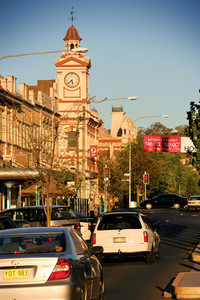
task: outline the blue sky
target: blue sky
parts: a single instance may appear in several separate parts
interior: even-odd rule
[[[147,127],[156,122],[160,122],[169,128],[174,128],[180,125],[188,124],[186,112],[190,109],[190,100],[198,103],[200,96],[199,92],[200,86],[200,40],[199,36],[200,20],[200,0],[103,0],[99,1],[91,0],[37,0],[33,1],[21,0],[12,0],[1,2],[0,19],[1,32],[0,57],[5,55],[46,51],[61,50],[65,48],[65,44],[63,40],[67,30],[71,25],[70,15],[71,7],[74,6],[74,25],[78,30],[82,39],[81,46],[89,49],[86,55],[91,57],[92,66],[89,79],[89,92],[91,97],[96,95],[96,99],[117,98],[117,83],[119,88],[119,97],[138,96],[138,101],[121,100],[118,105],[122,105],[127,117],[131,117],[133,121],[141,117],[169,114],[169,118],[143,118],[136,121],[135,126]],[[55,59],[61,55],[57,54],[26,56],[0,60],[0,74],[5,77],[11,75],[17,77],[17,82],[24,82],[29,85],[35,85],[39,79],[56,79]],[[98,111],[99,117],[103,119],[105,128],[109,129],[111,125],[111,113],[112,107],[117,105],[116,101],[110,101],[99,104],[93,105]]]

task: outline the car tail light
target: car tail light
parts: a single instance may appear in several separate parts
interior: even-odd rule
[[[96,243],[96,234],[94,233],[92,237],[92,242],[94,246]]]
[[[191,204],[191,201],[188,201],[188,204]]]
[[[64,279],[68,278],[71,274],[71,266],[69,262],[67,260],[58,258],[58,259],[57,263],[48,280],[50,281],[53,280],[57,280]]]
[[[74,230],[75,229],[80,229],[81,225],[80,227],[80,223],[78,223],[72,226]]]
[[[145,231],[143,232],[144,236],[144,242],[148,242],[148,235],[147,231]]]

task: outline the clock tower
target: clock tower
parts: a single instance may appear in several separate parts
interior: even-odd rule
[[[58,83],[59,99],[59,111],[61,114],[69,110],[72,104],[78,103],[82,103],[86,104],[88,100],[88,82],[89,70],[91,66],[90,58],[85,56],[86,48],[80,48],[80,43],[81,39],[79,35],[78,31],[73,25],[68,29],[64,38],[65,44],[65,50],[62,54],[61,58],[57,58],[55,64],[57,68]]]
[[[86,174],[89,170],[93,174],[97,169],[96,163],[91,166],[88,165],[88,153],[91,145],[97,145],[97,136],[99,124],[97,113],[96,111],[90,111],[89,104],[89,95],[88,86],[89,70],[91,66],[90,57],[85,57],[86,48],[81,48],[80,43],[81,39],[77,29],[72,25],[67,31],[64,38],[65,44],[65,51],[62,52],[62,56],[56,59],[55,64],[57,71],[57,82],[59,106],[58,111],[62,117],[61,136],[59,143],[59,155],[62,160],[70,162],[71,169],[76,169],[76,176],[77,198],[88,198],[90,195],[89,188],[86,181],[87,177]]]

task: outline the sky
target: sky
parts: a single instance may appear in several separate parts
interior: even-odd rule
[[[10,0],[1,2],[0,17],[0,57],[15,54],[64,50],[66,45],[63,39],[67,30],[72,24],[70,12],[73,6],[74,18],[73,24],[77,29],[82,40],[80,46],[88,49],[86,56],[90,56],[92,65],[89,78],[89,96],[100,100],[105,98],[112,99],[117,99],[117,85],[119,98],[134,96],[138,97],[137,101],[119,100],[119,106],[123,106],[126,118],[131,117],[137,128],[141,126],[146,128],[157,121],[172,129],[180,125],[188,125],[187,113],[190,109],[190,101],[198,103],[200,96],[199,92],[200,86],[200,17],[200,0],[103,0],[99,1],[91,0],[36,0],[32,1],[22,0]],[[61,56],[60,53],[7,58],[0,60],[0,76],[14,75],[17,79],[17,83],[24,82],[28,85],[36,85],[38,80],[54,79],[57,77],[55,63],[55,59]],[[99,117],[103,120],[105,129],[111,129],[111,116],[112,106],[117,107],[117,100],[91,105],[98,110]],[[162,115],[170,115],[167,118],[158,117]]]

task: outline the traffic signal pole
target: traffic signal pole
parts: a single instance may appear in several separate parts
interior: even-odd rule
[[[146,173],[146,170],[143,175],[143,182],[145,186],[145,200],[146,198],[146,185],[149,184],[149,174]]]

